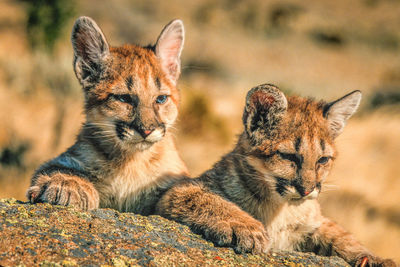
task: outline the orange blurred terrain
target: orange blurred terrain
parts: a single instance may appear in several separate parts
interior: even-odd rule
[[[400,263],[400,34],[400,2],[385,0],[325,1],[311,0],[299,2],[273,0],[269,1],[253,0],[245,1],[225,0],[221,1],[201,0],[193,1],[117,0],[98,2],[93,0],[77,2],[75,13],[57,42],[53,54],[41,49],[31,49],[25,29],[27,21],[26,2],[5,0],[0,3],[0,198],[9,197],[25,200],[25,192],[34,169],[72,144],[83,119],[83,96],[72,69],[72,50],[69,40],[69,34],[75,17],[85,15],[93,17],[103,29],[111,45],[130,43],[148,44],[154,42],[162,27],[173,18],[182,18],[186,28],[186,39],[182,62],[182,74],[179,84],[183,98],[176,134],[177,145],[192,174],[197,175],[208,168],[233,146],[237,135],[241,130],[241,116],[245,95],[251,87],[266,82],[276,84],[287,93],[333,100],[353,90],[361,90],[364,96],[360,110],[349,122],[344,132],[337,140],[339,155],[321,198],[323,213],[340,223],[378,255],[393,258]]]

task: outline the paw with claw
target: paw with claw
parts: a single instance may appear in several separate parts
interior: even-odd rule
[[[205,230],[204,233],[205,238],[212,241],[219,246],[226,246],[234,248],[235,252],[240,253],[252,252],[253,253],[264,253],[268,252],[270,247],[268,235],[262,223],[249,216],[238,217],[232,219],[217,222],[214,226]]]
[[[97,190],[94,187],[92,183],[79,177],[58,173],[51,177],[43,175],[44,176],[39,176],[35,183],[27,190],[27,198],[32,203],[48,203],[56,205],[71,206],[79,207],[84,210],[89,210],[98,208],[99,204],[99,198]]]

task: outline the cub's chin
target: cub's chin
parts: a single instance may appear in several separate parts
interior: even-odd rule
[[[148,149],[154,144],[157,142],[151,142],[144,141],[137,143],[129,144],[127,148],[131,150],[140,151],[144,151]]]

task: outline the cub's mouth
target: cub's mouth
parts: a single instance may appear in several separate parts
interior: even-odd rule
[[[279,177],[275,177],[276,182],[275,189],[278,194],[282,197],[286,199],[291,202],[299,202],[310,199],[316,199],[318,196],[320,192],[321,188],[321,184],[319,182],[312,190],[308,191],[305,191],[301,186],[297,186],[295,185],[289,180]]]
[[[151,128],[147,129],[143,127],[135,127],[124,122],[117,122],[115,128],[117,136],[120,140],[129,144],[134,144],[151,145],[159,141],[164,137],[165,133],[165,127]]]

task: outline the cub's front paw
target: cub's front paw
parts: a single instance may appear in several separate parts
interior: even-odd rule
[[[393,260],[389,259],[384,259],[374,256],[370,255],[366,255],[368,256],[363,256],[358,259],[355,265],[357,267],[394,267],[398,266],[396,264]]]
[[[30,187],[27,192],[27,197],[31,203],[39,203],[43,202],[56,205],[71,206],[75,206],[85,210],[97,209],[99,205],[99,199],[98,192],[91,183],[78,177],[66,176],[60,174],[54,177],[39,177],[36,184]]]
[[[267,233],[262,223],[250,217],[248,218],[233,218],[227,221],[218,221],[211,229],[207,229],[204,233],[206,238],[211,240],[219,246],[226,246],[233,247],[236,253],[243,253],[247,252],[260,253],[264,253],[268,252],[270,247]]]

